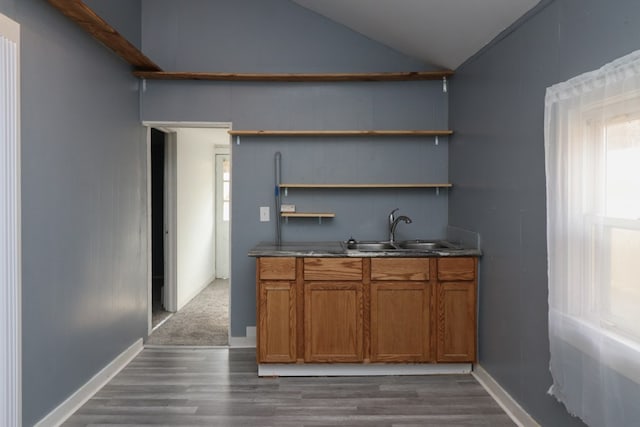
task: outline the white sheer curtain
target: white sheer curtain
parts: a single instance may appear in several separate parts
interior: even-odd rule
[[[640,426],[640,50],[596,70],[547,89],[545,111],[545,148],[546,158],[550,365],[553,382],[549,392],[590,426]]]

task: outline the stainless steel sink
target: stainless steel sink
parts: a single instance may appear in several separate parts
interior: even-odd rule
[[[409,250],[423,251],[428,250],[451,249],[455,249],[456,247],[450,243],[444,241],[424,240],[406,240],[398,243],[399,248]]]
[[[359,241],[357,242],[346,242],[347,249],[363,251],[377,251],[398,250],[398,248],[389,242],[381,241]]]
[[[425,252],[437,250],[445,250],[458,249],[456,246],[446,241],[438,240],[406,240],[404,241],[396,242],[392,243],[388,241],[352,241],[342,242],[343,246],[348,250],[352,250],[365,252],[386,251],[411,252]]]

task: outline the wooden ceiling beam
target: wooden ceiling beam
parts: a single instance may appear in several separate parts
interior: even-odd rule
[[[133,75],[144,79],[167,80],[200,80],[223,81],[262,81],[285,82],[331,82],[354,81],[398,81],[421,80],[439,80],[454,75],[452,70],[436,71],[396,72],[362,73],[225,73],[203,72],[182,72],[148,71],[135,70]]]
[[[76,23],[92,36],[127,62],[133,66],[135,70],[153,71],[155,72],[162,71],[160,67],[147,57],[136,47],[80,0],[48,0],[48,2],[70,19]]]
[[[337,82],[360,81],[396,81],[437,80],[446,79],[455,73],[450,70],[402,72],[346,73],[229,73],[207,72],[165,72],[81,0],[48,0],[49,3],[91,35],[97,40],[134,67],[134,76],[145,79],[164,80],[189,80],[287,82]]]

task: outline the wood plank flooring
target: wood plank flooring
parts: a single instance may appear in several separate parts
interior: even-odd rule
[[[147,348],[62,426],[125,426],[148,425],[181,426],[254,426],[269,427],[310,426],[389,426],[515,426],[512,421],[471,375],[360,377],[258,378],[254,349],[197,349]]]

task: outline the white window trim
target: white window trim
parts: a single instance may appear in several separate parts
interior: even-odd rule
[[[8,96],[3,96],[0,107],[0,192],[0,353],[0,425],[20,427],[22,423],[22,401],[21,298],[21,281],[20,170],[20,80],[19,64],[20,60],[20,25],[0,13],[0,83],[2,90]]]

